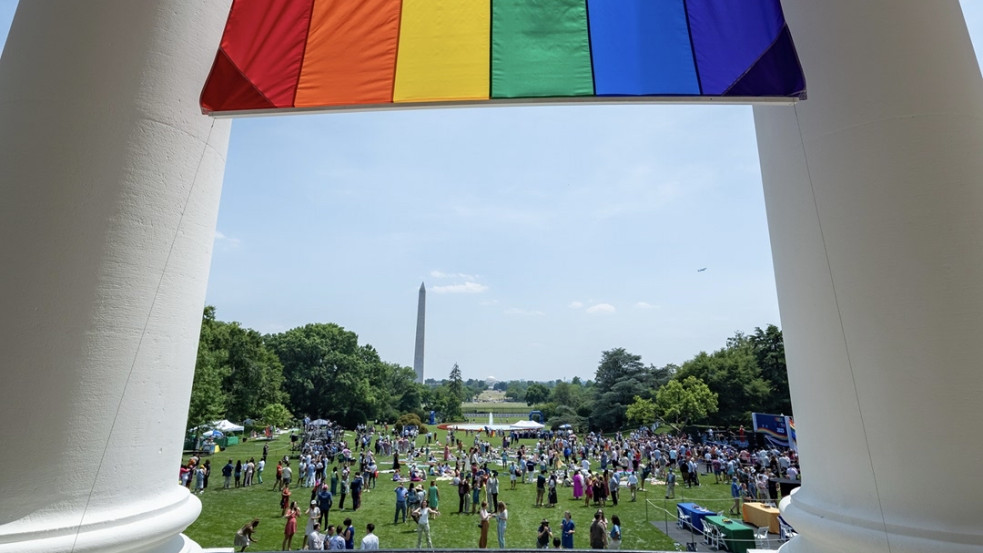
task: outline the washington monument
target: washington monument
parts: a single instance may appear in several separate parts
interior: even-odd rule
[[[424,352],[425,330],[426,293],[425,284],[421,283],[419,291],[416,336],[414,362],[414,367],[417,382],[424,383]]]

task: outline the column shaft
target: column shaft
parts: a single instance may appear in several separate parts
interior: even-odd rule
[[[983,552],[983,532],[976,507],[983,483],[969,474],[983,457],[983,446],[975,438],[983,380],[983,219],[983,83],[958,2],[909,0],[787,0],[782,3],[807,77],[809,98],[793,107],[758,107],[754,109],[780,305],[803,470],[804,486],[783,504],[785,516],[803,535],[782,550],[793,552]]]
[[[198,548],[178,534],[197,517],[201,504],[176,484],[228,140],[229,122],[202,117],[196,101],[220,39],[230,1],[34,0],[20,3],[0,65],[0,255],[0,350],[3,356],[0,416],[5,428],[0,467],[0,552],[174,551]]]

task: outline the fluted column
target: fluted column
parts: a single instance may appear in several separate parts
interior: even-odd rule
[[[230,126],[201,115],[197,99],[219,42],[230,1],[32,0],[20,2],[0,65],[0,372],[0,418],[5,428],[0,455],[0,552],[81,552],[192,551],[200,548],[179,534],[200,513],[200,502],[176,484]]]
[[[809,98],[793,107],[754,107],[778,292],[803,471],[804,485],[782,505],[784,515],[802,535],[782,548],[788,553],[839,552],[945,553],[983,551],[983,532],[978,509],[983,483],[971,470],[983,460],[983,442],[977,439],[983,381],[983,81],[957,0],[784,0],[783,5],[806,74]]]

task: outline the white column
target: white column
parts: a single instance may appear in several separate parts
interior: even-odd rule
[[[176,484],[230,125],[200,115],[198,96],[219,42],[230,1],[34,0],[20,2],[0,66],[0,377],[0,420],[4,426],[0,467],[0,552],[193,551],[199,547],[179,533],[200,513],[200,502]]]
[[[804,483],[781,508],[802,536],[781,549],[793,553],[836,552],[946,553],[983,551],[983,525],[979,516],[983,482],[974,472],[983,459],[983,443],[978,437],[983,383],[983,82],[957,0],[784,0],[784,8],[807,77],[809,99],[793,107],[758,107],[754,110]]]

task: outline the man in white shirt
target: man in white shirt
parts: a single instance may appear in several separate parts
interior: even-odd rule
[[[638,478],[635,472],[633,471],[629,473],[628,480],[628,485],[631,495],[631,502],[635,502],[638,486]]]
[[[325,536],[320,533],[320,523],[315,523],[312,531],[307,534],[307,542],[310,550],[322,550],[324,542]]]
[[[367,533],[363,538],[361,542],[361,550],[379,550],[379,538],[373,533],[375,527],[373,523],[368,523],[366,527]]]

